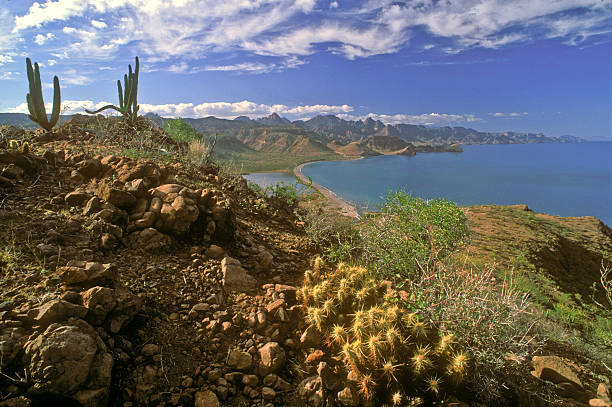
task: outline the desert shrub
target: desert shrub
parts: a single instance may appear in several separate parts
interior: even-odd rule
[[[466,242],[468,235],[466,218],[461,209],[453,203],[443,199],[425,200],[413,197],[401,191],[389,193],[385,201],[381,206],[381,213],[372,215],[365,219],[361,229],[363,245],[363,260],[379,273],[386,278],[402,279],[406,278],[439,260],[446,258]]]
[[[174,140],[181,143],[188,143],[195,140],[201,140],[202,136],[190,125],[187,123],[183,122],[181,118],[175,119],[168,119],[161,128]]]
[[[304,223],[305,227],[305,231],[308,236],[310,241],[316,248],[322,252],[325,258],[331,262],[347,261],[356,260],[360,253],[361,245],[361,237],[355,223],[354,219],[343,216],[339,216],[337,212],[328,209],[322,204],[307,208],[300,212],[300,218]]]
[[[326,339],[326,347],[333,360],[342,361],[334,367],[336,373],[358,379],[358,392],[364,400],[374,400],[376,404],[405,405],[409,398],[420,397],[430,402],[445,400],[446,396],[459,388],[468,374],[470,359],[460,349],[453,334],[448,331],[443,333],[432,325],[424,321],[419,313],[412,313],[399,306],[389,287],[376,279],[376,275],[364,267],[352,267],[342,263],[334,269],[325,268],[321,259],[317,259],[312,270],[305,272],[304,283],[297,294],[306,308],[306,321]]]

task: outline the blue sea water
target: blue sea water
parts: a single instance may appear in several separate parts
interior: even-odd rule
[[[303,173],[317,183],[330,189],[343,199],[363,209],[375,209],[389,190],[403,190],[415,196],[427,199],[441,197],[461,205],[492,204],[507,205],[525,203],[534,211],[563,216],[595,216],[612,226],[612,142],[590,142],[565,144],[556,143],[544,144],[484,145],[463,146],[464,153],[420,153],[413,157],[397,156],[381,156],[351,161],[317,162],[304,166]]]
[[[291,174],[279,172],[262,172],[260,173],[254,173],[248,174],[243,176],[246,180],[254,183],[264,188],[269,186],[273,186],[280,183],[293,184],[298,180]]]

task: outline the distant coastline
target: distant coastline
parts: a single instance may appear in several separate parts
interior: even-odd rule
[[[313,182],[312,181],[312,186],[322,194],[327,201],[330,208],[334,209],[338,209],[341,214],[345,216],[357,219],[360,218],[357,208],[339,197],[331,190]],[[293,170],[294,175],[303,183],[308,184],[311,182],[302,172],[302,168],[307,165],[318,161],[310,161],[312,162],[303,163],[295,167]]]

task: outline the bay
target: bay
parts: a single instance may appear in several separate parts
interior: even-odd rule
[[[563,216],[595,216],[612,226],[612,142],[564,143],[500,145],[465,145],[463,153],[420,153],[413,157],[397,156],[380,156],[351,161],[317,162],[304,166],[303,174],[311,177],[313,181],[333,191],[344,200],[366,210],[375,210],[389,190],[402,190],[422,199],[444,198],[460,205],[494,204],[507,205],[523,203],[534,211]]]

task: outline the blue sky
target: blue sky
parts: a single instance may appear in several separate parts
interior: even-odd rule
[[[0,0],[0,112],[26,112],[25,95],[27,88],[24,57],[39,61],[46,90],[45,100],[50,101],[52,76],[59,75],[65,114],[108,103],[117,103],[116,80],[122,77],[137,54],[141,62],[139,97],[142,112],[155,112],[167,117],[240,116],[260,117],[275,111],[292,120],[331,113],[347,119],[374,118],[389,123],[465,126],[488,131],[506,130],[540,132],[554,136],[569,134],[594,139],[612,139],[612,0],[418,0],[405,2],[382,0],[105,0],[42,0],[38,2],[19,0]]]

